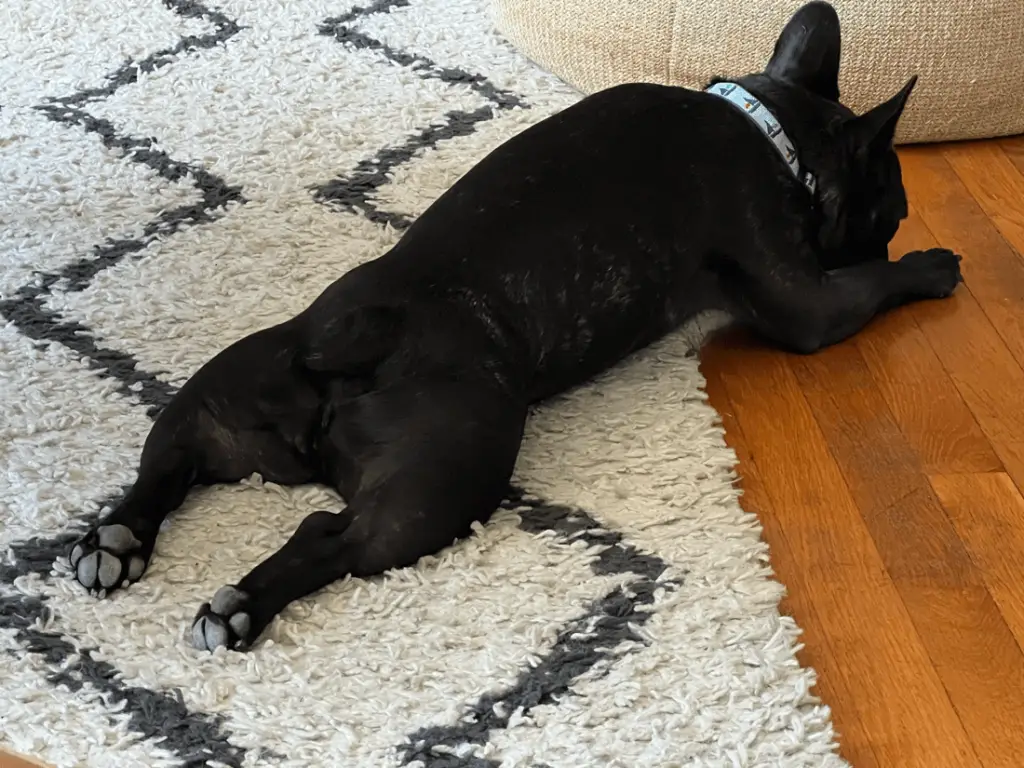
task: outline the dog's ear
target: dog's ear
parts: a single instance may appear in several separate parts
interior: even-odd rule
[[[917,81],[916,75],[909,79],[900,91],[888,100],[865,113],[848,121],[844,129],[849,137],[857,148],[870,154],[888,150],[892,147],[898,122]]]
[[[777,41],[773,54],[765,70],[765,74],[804,87],[823,98],[839,101],[839,73],[841,49],[841,32],[838,14],[830,4],[816,0],[801,7],[788,22]]]
[[[850,232],[850,199],[863,202],[867,189],[873,198],[878,196],[876,179],[883,179],[888,190],[891,180],[900,185],[898,173],[893,177],[887,170],[894,164],[898,167],[893,145],[897,125],[917,80],[916,76],[910,79],[898,93],[883,103],[863,114],[843,121],[834,128],[843,151],[837,154],[842,157],[841,172],[835,175],[832,184],[827,177],[819,180],[819,194],[821,221],[819,232],[820,242],[827,248],[841,248]],[[897,190],[902,197],[902,186]]]

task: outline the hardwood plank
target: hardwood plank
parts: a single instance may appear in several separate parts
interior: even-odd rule
[[[745,510],[758,516],[763,529],[763,539],[769,544],[771,561],[776,577],[786,588],[786,595],[779,606],[781,612],[794,618],[803,631],[803,647],[797,654],[802,665],[815,670],[817,678],[815,692],[830,709],[840,745],[840,755],[857,768],[881,768],[871,746],[871,735],[864,727],[853,706],[855,690],[847,687],[820,621],[808,599],[809,590],[785,539],[779,519],[772,507],[762,484],[754,457],[737,419],[723,382],[721,355],[730,353],[728,336],[708,346],[701,355],[701,368],[706,380],[705,388],[711,404],[720,415],[727,442],[737,454],[738,484],[742,491],[741,504]]]
[[[1024,538],[1024,499],[1010,478],[1004,472],[974,475],[939,475],[931,477],[931,483],[971,556],[984,575],[987,585],[1019,643],[1024,644]],[[1018,718],[1016,727],[1019,731],[1024,718]],[[1024,688],[1024,680],[1018,680],[1018,685]]]
[[[997,605],[934,492],[911,445],[903,437],[855,344],[842,344],[810,357],[793,359],[789,362],[922,642],[983,766],[1004,766],[1009,756],[1024,754],[1024,729],[1006,727],[1010,722],[1024,722],[1024,654],[1004,620]]]
[[[29,757],[15,754],[7,751],[0,745],[0,768],[50,768],[46,764]]]
[[[805,397],[892,579],[909,587],[919,582],[956,587],[980,581],[968,556],[936,498],[912,448],[906,442],[875,385],[870,370],[854,345],[838,345],[807,358],[796,358],[789,361]]]
[[[937,473],[1001,471],[1003,466],[977,421],[963,400],[910,311],[896,311],[879,318],[855,338],[854,343],[861,353],[884,400],[900,430],[910,444],[926,472]]]
[[[905,182],[912,205],[930,231],[943,247],[951,248],[964,255],[963,270],[967,284],[1004,343],[1019,363],[1024,363],[1024,262],[1009,245],[961,181],[942,153],[924,148],[910,148],[900,152]],[[1018,201],[1017,206],[1024,206],[1024,202]]]
[[[962,183],[1002,236],[1016,250],[1018,257],[1024,250],[1024,176],[997,142],[970,142],[950,145],[943,150],[943,154]]]
[[[915,450],[926,472],[935,473],[999,471],[1003,469],[1001,462],[917,323],[914,310],[908,308],[889,313],[877,319],[855,337],[854,341],[866,361],[887,405],[901,430]],[[916,211],[912,210],[891,246],[891,257],[896,258],[910,250],[935,247],[935,240]]]
[[[1020,487],[1024,487],[1024,408],[1020,407],[1024,384],[1024,372],[973,295],[973,278],[968,277],[966,290],[960,289],[950,299],[917,303],[897,311],[912,315],[1006,470]],[[915,208],[894,239],[892,251],[900,253],[916,249],[934,247],[937,241]],[[1024,319],[1024,307],[1019,311]]]
[[[1014,137],[1010,137],[999,140],[999,144],[1010,159],[1019,170],[1024,174],[1024,136],[1018,136]]]
[[[937,673],[942,678],[985,768],[1018,768],[1021,764],[1022,717],[1020,693],[1024,678],[1019,660],[1020,652],[1003,616],[992,608],[994,599],[986,588],[975,587],[958,590],[954,598],[950,599],[949,589],[941,587],[920,587],[914,594],[907,608],[928,620],[917,619],[918,631],[932,637],[931,645],[945,648],[945,653],[934,658]]]
[[[854,717],[867,735],[880,765],[950,767],[981,765],[840,474],[783,354],[754,346],[740,350],[730,344],[716,363],[740,428],[751,446],[756,446],[754,459],[769,502],[776,514],[793,566],[802,576],[801,586],[829,643],[848,697],[842,704],[848,725]]]

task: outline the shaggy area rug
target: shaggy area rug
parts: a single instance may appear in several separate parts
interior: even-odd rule
[[[289,607],[250,653],[197,653],[183,638],[198,605],[280,545],[307,512],[344,503],[322,487],[285,489],[259,480],[196,491],[167,526],[145,579],[105,600],[94,600],[66,576],[66,543],[130,484],[150,421],[181,383],[214,353],[242,335],[295,314],[342,272],[387,250],[418,213],[492,147],[579,97],[512,51],[492,32],[484,0],[378,0],[356,8],[342,0],[11,0],[0,14],[5,46],[0,61],[0,680],[0,742],[60,766],[465,766],[469,768],[607,766],[839,766],[828,710],[810,694],[814,674],[796,661],[798,629],[777,611],[782,587],[772,579],[758,522],[738,506],[732,454],[704,394],[691,334],[678,333],[591,384],[535,409],[508,501],[473,537],[416,566],[372,580],[346,580]]]

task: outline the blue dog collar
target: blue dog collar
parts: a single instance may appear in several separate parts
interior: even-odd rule
[[[808,171],[802,172],[795,148],[779,122],[769,110],[753,95],[737,84],[729,82],[719,82],[706,89],[706,92],[722,98],[731,103],[748,115],[752,120],[772,142],[797,179],[799,179],[812,194],[816,191],[816,178]]]

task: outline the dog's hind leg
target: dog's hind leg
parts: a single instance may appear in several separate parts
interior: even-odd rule
[[[519,449],[527,411],[526,405],[487,384],[413,381],[343,403],[337,408],[327,436],[348,467],[341,472],[353,493],[347,509],[339,513],[317,511],[308,516],[282,548],[266,559],[235,585],[223,586],[199,611],[192,626],[192,644],[199,649],[248,648],[286,605],[346,576],[366,577],[415,564],[421,557],[435,553],[470,533],[472,522],[487,520],[505,495]]]
[[[149,563],[162,521],[181,505],[193,485],[237,481],[257,471],[267,479],[286,484],[308,482],[315,477],[310,463],[305,460],[303,441],[319,418],[319,399],[297,375],[286,361],[287,345],[276,328],[247,337],[216,356],[183,386],[157,419],[144,444],[137,479],[117,506],[73,545],[68,556],[77,582],[100,595],[138,580]],[[288,392],[289,403],[274,402],[278,392]]]

